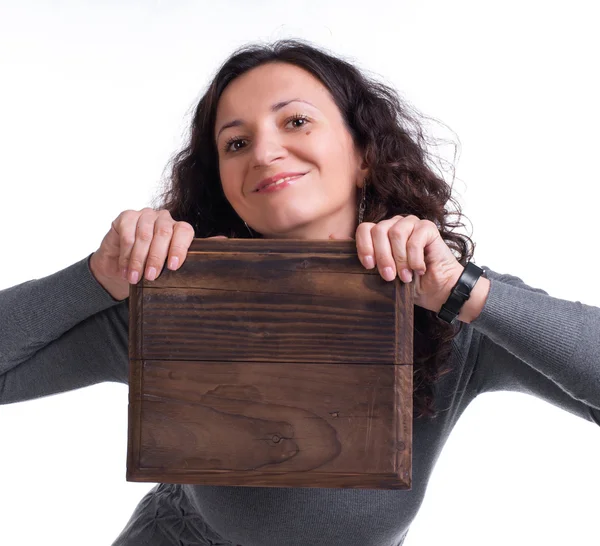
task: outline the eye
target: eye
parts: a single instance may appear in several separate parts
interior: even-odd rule
[[[241,148],[236,147],[237,144],[245,142],[245,139],[236,136],[229,139],[228,139],[224,145],[223,150],[225,152],[230,152],[228,151],[234,152],[239,151]]]
[[[223,152],[226,153],[232,152],[233,153],[240,151],[247,146],[247,140],[239,136],[234,136],[227,140],[223,146]],[[304,114],[296,114],[290,117],[285,120],[286,126],[292,123],[295,130],[303,127],[309,123],[310,119]]]
[[[294,123],[298,123],[294,128],[300,128],[304,126],[310,121],[308,117],[302,114],[295,114],[295,115],[291,117],[286,120],[286,125],[290,123]],[[297,122],[301,122],[303,123],[299,123]]]

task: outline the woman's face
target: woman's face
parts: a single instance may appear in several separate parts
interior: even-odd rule
[[[243,74],[228,85],[219,100],[215,126],[221,182],[226,197],[240,217],[266,238],[327,239],[332,232],[338,236],[354,236],[357,224],[356,190],[362,186],[367,170],[361,169],[362,156],[356,149],[341,114],[327,89],[308,72],[294,65],[279,62],[262,65]],[[260,189],[261,185],[281,179],[282,174],[292,179]]]

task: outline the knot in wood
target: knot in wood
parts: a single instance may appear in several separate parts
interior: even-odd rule
[[[272,437],[272,441],[275,443],[279,443],[281,439],[278,435],[273,435]]]

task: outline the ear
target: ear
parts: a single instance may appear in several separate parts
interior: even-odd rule
[[[357,174],[360,180],[358,187],[362,189],[363,182],[365,178],[369,176],[369,169],[368,165],[366,161],[365,154],[363,150],[358,150],[358,165],[359,165]]]

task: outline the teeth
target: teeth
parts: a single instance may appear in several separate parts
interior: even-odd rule
[[[294,177],[288,177],[278,180],[278,181],[267,185],[262,188],[263,189],[274,185],[278,185],[284,182],[294,178],[297,178],[297,176],[292,176]]]

